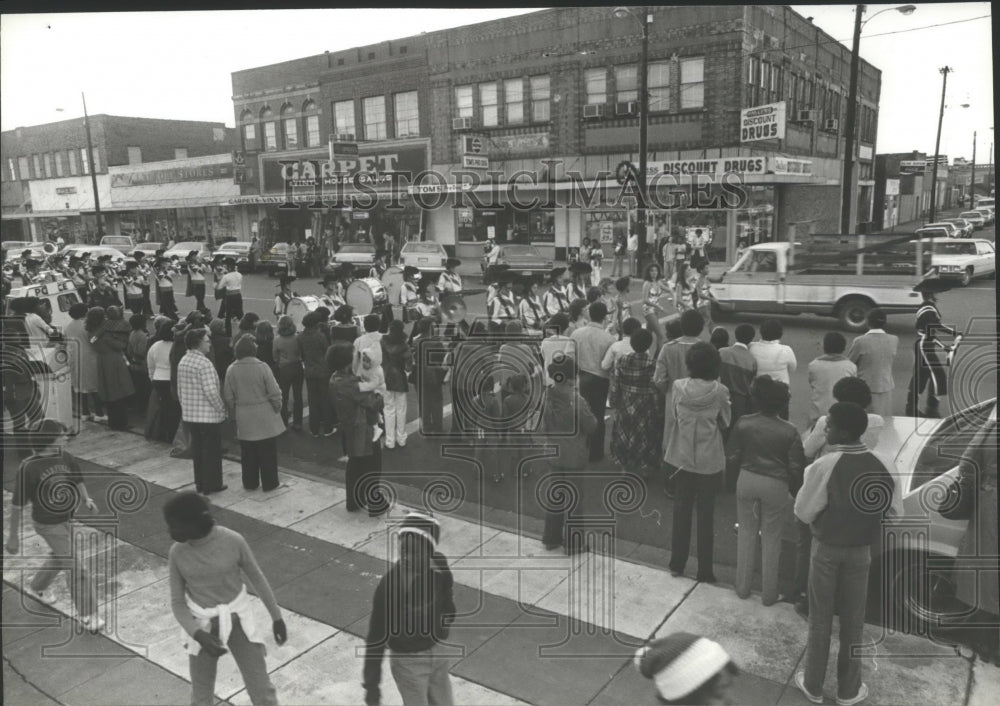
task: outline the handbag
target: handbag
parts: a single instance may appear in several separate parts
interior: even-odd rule
[[[963,481],[961,476],[951,480],[946,489],[945,495],[938,508],[939,514],[946,519],[953,520],[969,520],[974,512],[974,488]]]

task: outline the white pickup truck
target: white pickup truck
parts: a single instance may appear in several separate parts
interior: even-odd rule
[[[922,300],[921,295],[912,288],[923,278],[916,274],[916,258],[904,255],[907,248],[915,250],[911,244],[904,243],[900,253],[888,256],[881,253],[866,255],[869,265],[864,274],[857,274],[857,260],[846,247],[849,256],[818,257],[815,250],[810,252],[799,243],[778,242],[753,245],[718,282],[711,283],[710,288],[714,310],[725,312],[754,312],[776,314],[810,314],[837,317],[848,331],[863,331],[868,312],[877,306],[892,314],[917,312]],[[930,271],[928,252],[923,254],[923,273]]]

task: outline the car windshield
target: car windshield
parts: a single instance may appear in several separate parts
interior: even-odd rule
[[[539,253],[534,247],[526,245],[510,245],[503,247],[503,255],[509,257],[532,257],[530,256],[540,257]]]
[[[184,250],[182,251],[201,250],[203,247],[203,243],[199,242],[182,242],[174,245],[174,247],[170,250],[177,251]]]
[[[106,236],[102,238],[102,244],[114,245],[112,244],[126,245],[131,243],[131,238],[124,236]]]
[[[403,253],[427,253],[440,254],[442,250],[441,246],[436,243],[415,242],[417,243],[407,243],[402,250]]]
[[[369,244],[347,244],[342,246],[339,251],[341,253],[373,253],[375,250],[374,246]]]
[[[965,212],[961,214],[962,218],[966,219],[970,219],[977,220],[982,218],[982,214],[977,212]]]
[[[938,477],[956,466],[975,435],[995,414],[996,398],[968,408],[945,420],[926,442],[915,465],[910,485],[911,491]]]
[[[936,254],[945,255],[972,255],[976,254],[976,248],[974,243],[950,242],[938,242],[934,244]]]

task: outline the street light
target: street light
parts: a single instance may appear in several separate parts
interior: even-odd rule
[[[630,16],[640,25],[642,39],[640,61],[638,69],[639,75],[638,95],[639,99],[639,166],[638,170],[639,202],[637,206],[637,231],[638,249],[636,255],[636,266],[640,273],[645,255],[647,235],[646,209],[648,192],[647,185],[648,109],[647,74],[649,25],[652,21],[652,16],[646,7],[639,8],[641,16],[629,7],[620,6],[614,8],[612,13],[615,18],[620,19]]]
[[[948,74],[954,71],[951,67],[945,66],[938,70],[943,75],[941,102],[936,140],[934,161],[932,167],[931,201],[930,206],[930,222],[935,222],[936,211],[937,177],[938,169],[939,153],[944,111],[946,107],[945,102],[947,79]],[[963,103],[958,107],[969,108],[969,103]]]
[[[913,5],[906,5],[880,10],[863,22],[862,18],[867,6],[858,4],[855,10],[855,23],[851,59],[849,87],[848,108],[846,119],[846,132],[842,189],[841,235],[848,235],[851,231],[852,178],[855,143],[859,62],[859,50],[862,27],[881,13],[893,10],[904,15],[911,15],[917,8]]]

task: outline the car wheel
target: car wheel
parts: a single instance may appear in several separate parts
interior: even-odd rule
[[[928,565],[928,557],[922,553],[892,554],[885,576],[889,581],[888,594],[881,597],[885,608],[883,618],[897,631],[914,634],[928,634],[928,630],[938,627],[961,608],[956,597],[955,573],[952,568],[953,559],[935,555],[933,567]]]
[[[974,274],[974,270],[972,266],[967,267],[961,278],[961,286],[965,287],[970,285],[973,279]]]
[[[868,314],[875,306],[870,300],[863,297],[854,296],[843,300],[837,307],[836,312],[842,326],[851,332],[862,332],[865,327]]]

